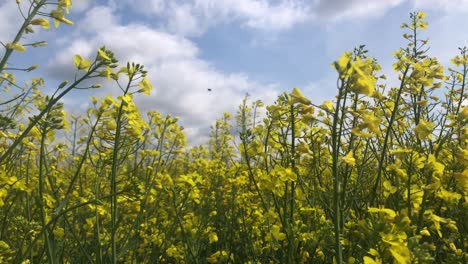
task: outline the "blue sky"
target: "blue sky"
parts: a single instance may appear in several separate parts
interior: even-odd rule
[[[468,32],[464,27],[468,10],[468,0],[216,0],[74,0],[69,18],[76,23],[71,27],[64,25],[57,29],[41,30],[25,39],[24,43],[36,40],[47,40],[50,46],[28,51],[27,55],[15,54],[10,63],[17,65],[40,64],[40,69],[26,77],[43,76],[49,88],[73,76],[72,56],[77,53],[90,57],[95,54],[97,48],[104,45],[114,51],[123,64],[128,60],[143,63],[148,70],[154,89],[150,97],[140,96],[134,98],[143,112],[152,109],[179,116],[192,144],[203,143],[209,134],[209,126],[226,111],[234,113],[247,91],[253,100],[260,99],[270,104],[279,93],[298,87],[313,101],[317,103],[332,99],[336,91],[336,75],[330,65],[344,50],[352,50],[356,45],[364,44],[383,67],[383,72],[391,75],[392,52],[405,45],[400,24],[409,20],[409,12],[421,10],[428,13],[429,28],[423,35],[430,39],[430,55],[438,57],[447,67],[449,59],[457,54],[457,47],[466,45],[468,41]],[[14,0],[0,0],[0,40],[8,43],[21,21]],[[89,95],[103,96],[109,93],[117,96],[117,91],[112,83],[104,83],[104,88],[90,92],[75,92],[64,100],[70,110],[78,113],[88,107]]]

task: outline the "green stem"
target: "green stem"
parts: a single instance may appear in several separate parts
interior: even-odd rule
[[[288,227],[287,233],[291,233],[288,236],[288,263],[294,263],[294,250],[295,244],[293,230],[292,226],[294,223],[294,211],[295,187],[295,182],[291,180],[291,187],[290,194],[291,192],[290,203],[290,210],[289,221],[287,221]],[[294,173],[297,173],[295,161],[296,156],[295,149],[295,140],[296,142],[295,133],[295,122],[294,109],[294,105],[291,105],[291,162],[291,166]]]
[[[39,10],[43,7],[46,1],[47,0],[41,0],[39,1],[35,1],[35,5],[33,9],[31,11],[28,16],[24,21],[20,29],[16,35],[13,41],[13,43],[19,42],[26,29],[30,24],[32,20],[36,15]],[[14,50],[14,49],[10,48],[7,48],[3,57],[1,61],[0,62],[0,73],[4,71],[8,60]]]
[[[339,88],[339,93],[337,98],[331,131],[332,147],[332,157],[333,155],[332,163],[333,185],[334,190],[333,195],[334,226],[335,248],[335,259],[337,264],[343,264],[342,248],[340,240],[341,234],[340,217],[339,217],[341,208],[340,199],[340,177],[338,169],[339,147],[339,131],[337,131],[339,120],[339,116],[340,108],[345,86],[344,79],[341,79],[341,85]]]
[[[126,103],[122,100],[118,110],[117,116],[116,127],[112,157],[112,165],[110,179],[111,177],[111,192],[112,196],[111,201],[111,236],[112,258],[112,263],[116,264],[118,259],[116,235],[117,235],[117,219],[118,215],[117,212],[118,208],[117,181],[118,157],[122,126],[123,107]],[[127,94],[131,86],[132,81],[135,75],[135,73],[130,76],[125,90],[123,96]]]
[[[0,157],[0,165],[12,154],[14,150],[22,141],[28,134],[31,130],[52,107],[63,97],[67,94],[80,83],[87,78],[103,64],[102,62],[95,65],[95,67],[85,74],[80,78],[74,82],[61,93],[56,97],[52,97],[45,108],[39,114],[32,118],[31,122],[29,124],[26,128],[21,134],[12,144]]]
[[[383,166],[384,160],[387,154],[388,142],[392,129],[391,129],[396,117],[398,111],[399,103],[406,79],[410,67],[411,66],[407,65],[403,75],[394,105],[391,116],[385,136],[383,145],[380,156],[378,162],[378,172],[376,180],[374,186],[372,190],[372,195],[370,196],[370,200],[369,204],[371,205],[373,204],[377,194],[377,190],[381,180],[383,170]]]
[[[44,229],[45,230],[43,234],[46,251],[48,259],[48,263],[55,263],[55,256],[54,249],[52,246],[49,235],[50,230],[46,226],[46,216],[44,200],[45,178],[44,172],[45,146],[45,141],[47,130],[44,124],[44,127],[41,132],[42,133],[41,138],[40,146],[39,167],[39,186],[38,207],[40,208],[41,220],[41,224]]]

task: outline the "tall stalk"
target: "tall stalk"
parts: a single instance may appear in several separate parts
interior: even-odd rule
[[[112,161],[111,159],[112,164],[110,177],[111,181],[111,236],[112,258],[112,263],[116,264],[118,260],[117,244],[116,240],[117,230],[118,206],[117,183],[117,177],[119,149],[121,137],[122,129],[123,108],[126,104],[124,100],[121,100],[121,103],[118,109],[116,120],[116,128],[114,140],[113,144]],[[123,96],[126,96],[131,86],[133,79],[135,76],[135,72],[130,75],[126,88],[125,88]]]
[[[373,187],[372,192],[370,199],[369,205],[373,205],[375,199],[377,195],[377,189],[380,184],[383,171],[384,167],[384,160],[387,155],[388,142],[391,134],[393,130],[392,129],[393,124],[396,118],[400,101],[406,80],[407,75],[410,68],[408,64],[405,69],[395,101],[390,120],[389,120],[384,140],[383,145],[378,162],[377,177]]]
[[[12,43],[16,43],[21,40],[22,37],[26,29],[30,24],[33,19],[41,8],[45,5],[46,1],[47,0],[40,0],[38,1],[34,1],[32,4],[32,8],[28,15],[25,19],[20,29],[16,35]],[[6,49],[5,53],[0,62],[0,74],[4,70],[11,55],[14,50],[13,48],[6,48]]]
[[[340,177],[338,165],[339,152],[340,148],[339,142],[340,140],[339,136],[339,132],[337,129],[340,122],[339,116],[340,110],[342,98],[346,96],[345,87],[345,80],[340,78],[341,82],[335,107],[335,111],[333,117],[333,122],[331,130],[332,150],[332,164],[333,186],[333,203],[334,219],[333,217],[334,225],[335,249],[335,255],[336,263],[339,264],[343,263],[342,248],[340,240],[342,229],[341,231],[340,216],[342,207],[340,201]]]
[[[59,102],[61,98],[62,98],[86,79],[87,79],[99,68],[105,63],[103,62],[98,62],[87,72],[80,78],[76,80],[70,85],[62,92],[56,96],[51,97],[47,104],[45,108],[32,118],[31,121],[25,129],[14,141],[8,148],[0,157],[0,164],[2,164],[13,152],[16,148],[29,133],[32,129],[51,108]]]
[[[41,131],[40,151],[39,158],[39,190],[37,200],[38,198],[38,206],[40,210],[40,216],[41,216],[40,220],[41,224],[44,229],[43,237],[46,250],[47,257],[48,263],[55,264],[55,251],[53,247],[52,243],[50,239],[50,229],[46,225],[46,216],[44,200],[45,184],[45,160],[46,156],[45,149],[45,142],[47,131],[47,127],[45,123]]]

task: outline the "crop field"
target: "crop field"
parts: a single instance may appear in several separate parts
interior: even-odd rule
[[[76,78],[60,83],[52,93],[46,92],[47,80],[32,76],[37,65],[22,69],[12,67],[11,54],[24,53],[47,43],[39,41],[29,44],[23,37],[41,27],[48,30],[74,24],[67,16],[71,1],[57,0],[50,10],[49,0],[34,0],[14,38],[2,41],[0,67],[0,263],[366,263],[468,263],[468,48],[461,48],[449,65],[441,65],[438,59],[428,55],[429,42],[418,35],[428,27],[425,12],[413,12],[401,26],[401,32],[407,45],[393,52],[394,81],[386,78],[376,60],[369,56],[364,45],[343,53],[332,65],[336,71],[336,95],[331,101],[316,102],[306,97],[298,87],[280,95],[270,106],[246,97],[235,113],[219,113],[222,117],[214,123],[206,145],[191,146],[177,117],[154,111],[142,114],[133,97],[149,95],[152,89],[146,69],[137,62],[122,62],[105,46],[95,50],[93,58],[76,54],[72,59]],[[90,109],[80,115],[68,115],[63,97],[80,89],[101,89],[102,80],[110,80],[121,94],[117,96],[90,97]]]

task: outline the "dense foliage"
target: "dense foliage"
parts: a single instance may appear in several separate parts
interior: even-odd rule
[[[42,94],[44,80],[36,78],[20,85],[14,76],[34,70],[36,66],[23,69],[8,68],[8,61],[12,53],[47,44],[43,42],[26,44],[23,36],[39,26],[49,29],[49,18],[56,24],[74,24],[65,17],[71,4],[71,0],[33,0],[22,25],[13,41],[3,44],[4,51],[0,64],[0,263],[285,263],[464,263],[468,261],[468,122],[467,92],[468,50],[463,48],[446,71],[436,58],[427,55],[427,41],[418,36],[427,27],[424,12],[412,13],[409,22],[402,25],[408,45],[397,50],[393,67],[398,77],[395,88],[385,85],[386,76],[379,74],[380,67],[362,46],[343,54],[333,65],[337,71],[337,97],[320,105],[308,99],[296,88],[279,96],[274,104],[264,107],[260,101],[250,102],[245,99],[234,118],[227,113],[213,125],[209,143],[205,146],[187,147],[184,132],[177,119],[153,111],[142,116],[132,98],[140,93],[149,94],[151,87],[143,66],[131,62],[121,68],[112,52],[104,47],[98,49],[94,58],[85,58],[75,54],[76,78],[62,83],[51,96]],[[60,99],[71,91],[90,83],[89,89],[100,88],[99,77],[114,80],[116,88],[123,92],[119,97],[91,98],[92,106],[84,115],[68,117]]]

